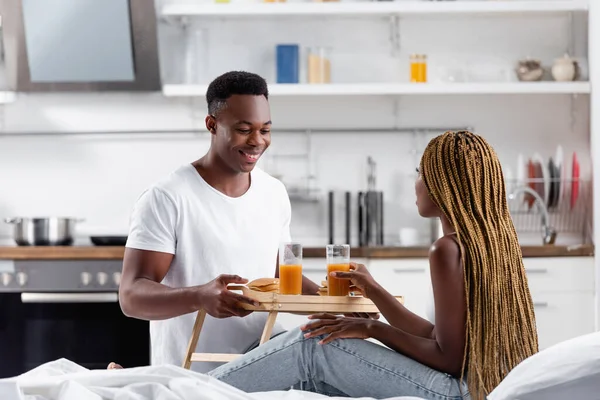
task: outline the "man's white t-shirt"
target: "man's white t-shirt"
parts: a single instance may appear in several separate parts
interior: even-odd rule
[[[171,266],[162,283],[175,288],[205,284],[221,274],[235,274],[249,280],[274,276],[279,242],[290,241],[291,204],[284,185],[257,167],[251,172],[251,182],[249,190],[242,196],[233,198],[221,193],[206,182],[190,163],[177,169],[167,177],[143,192],[134,207],[130,223],[130,231],[126,246],[131,248],[175,254]],[[237,317],[217,319],[207,315],[195,352],[226,353],[241,353],[259,339],[266,321],[267,313],[253,313],[243,318]],[[170,364],[181,365],[197,313],[191,313],[174,318],[150,322],[151,346],[152,365]],[[192,371],[206,372],[220,365],[216,363],[193,362]],[[275,325],[273,335],[282,332],[282,327]]]

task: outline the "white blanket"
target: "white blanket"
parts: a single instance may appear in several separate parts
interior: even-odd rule
[[[60,359],[40,366],[18,377],[0,380],[0,399],[5,400],[209,400],[269,400],[273,399],[296,400],[332,398],[308,392],[294,391],[284,391],[260,393],[246,393],[206,375],[198,373],[175,366],[154,366],[115,370],[89,370],[66,359]],[[393,400],[419,400],[414,397],[394,397]]]

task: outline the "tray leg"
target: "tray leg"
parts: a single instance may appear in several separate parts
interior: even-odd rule
[[[185,357],[183,364],[183,368],[190,369],[191,365],[191,358],[194,351],[197,345],[199,339],[199,335],[203,325],[206,315],[206,311],[202,309],[198,311],[196,319],[193,327],[192,334],[190,339]]]
[[[267,319],[263,333],[260,340],[260,345],[264,344],[264,343],[270,339],[273,327],[275,323],[278,313],[277,311],[270,311]]]

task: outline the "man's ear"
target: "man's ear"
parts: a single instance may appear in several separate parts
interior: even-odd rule
[[[212,134],[215,134],[216,132],[216,119],[215,117],[211,115],[207,115],[205,119],[205,122],[207,130]]]

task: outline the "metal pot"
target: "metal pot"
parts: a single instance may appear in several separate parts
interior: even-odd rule
[[[14,225],[13,238],[19,246],[64,246],[71,245],[74,240],[75,223],[83,221],[83,219],[58,217],[32,218],[25,218],[17,217],[4,219],[6,223]]]

